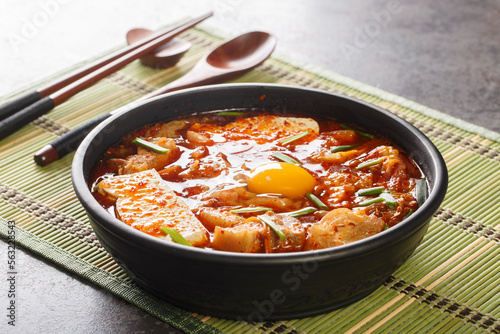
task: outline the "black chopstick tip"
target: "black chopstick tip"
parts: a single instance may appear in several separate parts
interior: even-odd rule
[[[37,152],[35,153],[34,158],[35,163],[40,166],[45,166],[59,159],[59,155],[56,149],[51,145],[46,145],[41,149]]]

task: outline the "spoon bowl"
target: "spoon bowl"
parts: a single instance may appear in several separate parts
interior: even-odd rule
[[[211,66],[223,69],[233,69],[253,67],[259,64],[261,59],[265,59],[272,51],[276,44],[276,39],[268,33],[259,31],[253,32],[241,35],[227,42],[213,50],[206,58],[206,62]]]
[[[175,38],[150,53],[140,58],[141,63],[147,66],[155,68],[168,68],[177,64],[178,62],[191,47],[191,43],[188,42],[179,38]],[[126,37],[127,43],[131,45],[135,44],[145,39],[156,33],[148,29],[140,28],[135,28],[128,31]]]

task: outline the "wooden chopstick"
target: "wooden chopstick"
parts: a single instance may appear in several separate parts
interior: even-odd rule
[[[209,17],[213,15],[213,12],[212,11],[177,26],[167,32],[163,33],[142,45],[130,49],[126,48],[123,55],[119,56],[115,54],[105,59],[82,70],[83,75],[77,74],[72,78],[77,80],[67,84],[71,81],[68,77],[56,82],[40,90],[28,94],[26,100],[18,99],[12,103],[9,107],[4,109],[9,116],[0,121],[0,140],[13,133],[25,125],[51,110],[56,106],[62,103],[79,92],[89,87],[98,81],[128,64],[133,61],[149,53],[155,49],[160,45],[169,41],[177,35]],[[16,112],[12,106],[17,107],[24,104],[24,109]],[[41,97],[41,93],[50,95]],[[89,68],[93,69],[91,72]]]

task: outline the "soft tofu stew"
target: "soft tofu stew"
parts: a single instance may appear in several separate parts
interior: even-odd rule
[[[426,192],[425,181],[419,168],[402,150],[386,139],[378,136],[370,129],[361,130],[352,125],[339,123],[334,120],[308,116],[247,111],[205,113],[148,126],[125,136],[119,144],[107,150],[94,169],[90,186],[97,201],[113,215],[124,223],[150,235],[190,246],[233,252],[258,253],[298,252],[339,246],[372,236],[398,224],[417,210]]]

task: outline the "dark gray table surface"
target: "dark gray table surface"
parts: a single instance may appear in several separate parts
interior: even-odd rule
[[[216,15],[203,23],[207,27],[218,29],[230,35],[252,30],[264,30],[275,34],[279,40],[276,52],[341,74],[401,96],[491,130],[500,132],[500,0],[389,1],[375,0],[333,1],[322,0],[304,1],[224,0],[206,1],[118,0],[103,1],[31,0],[24,1],[6,0],[0,5],[0,95],[4,95],[101,53],[123,42],[126,29],[140,26],[153,29],[212,8]],[[0,317],[0,331],[18,333],[122,333],[177,332],[173,328],[107,292],[103,291],[29,252],[17,250],[19,272],[16,328],[9,327],[4,316]],[[2,240],[0,244],[0,271],[7,273],[6,243]],[[7,306],[7,295],[0,292],[0,310]],[[0,290],[5,291],[3,277]]]

